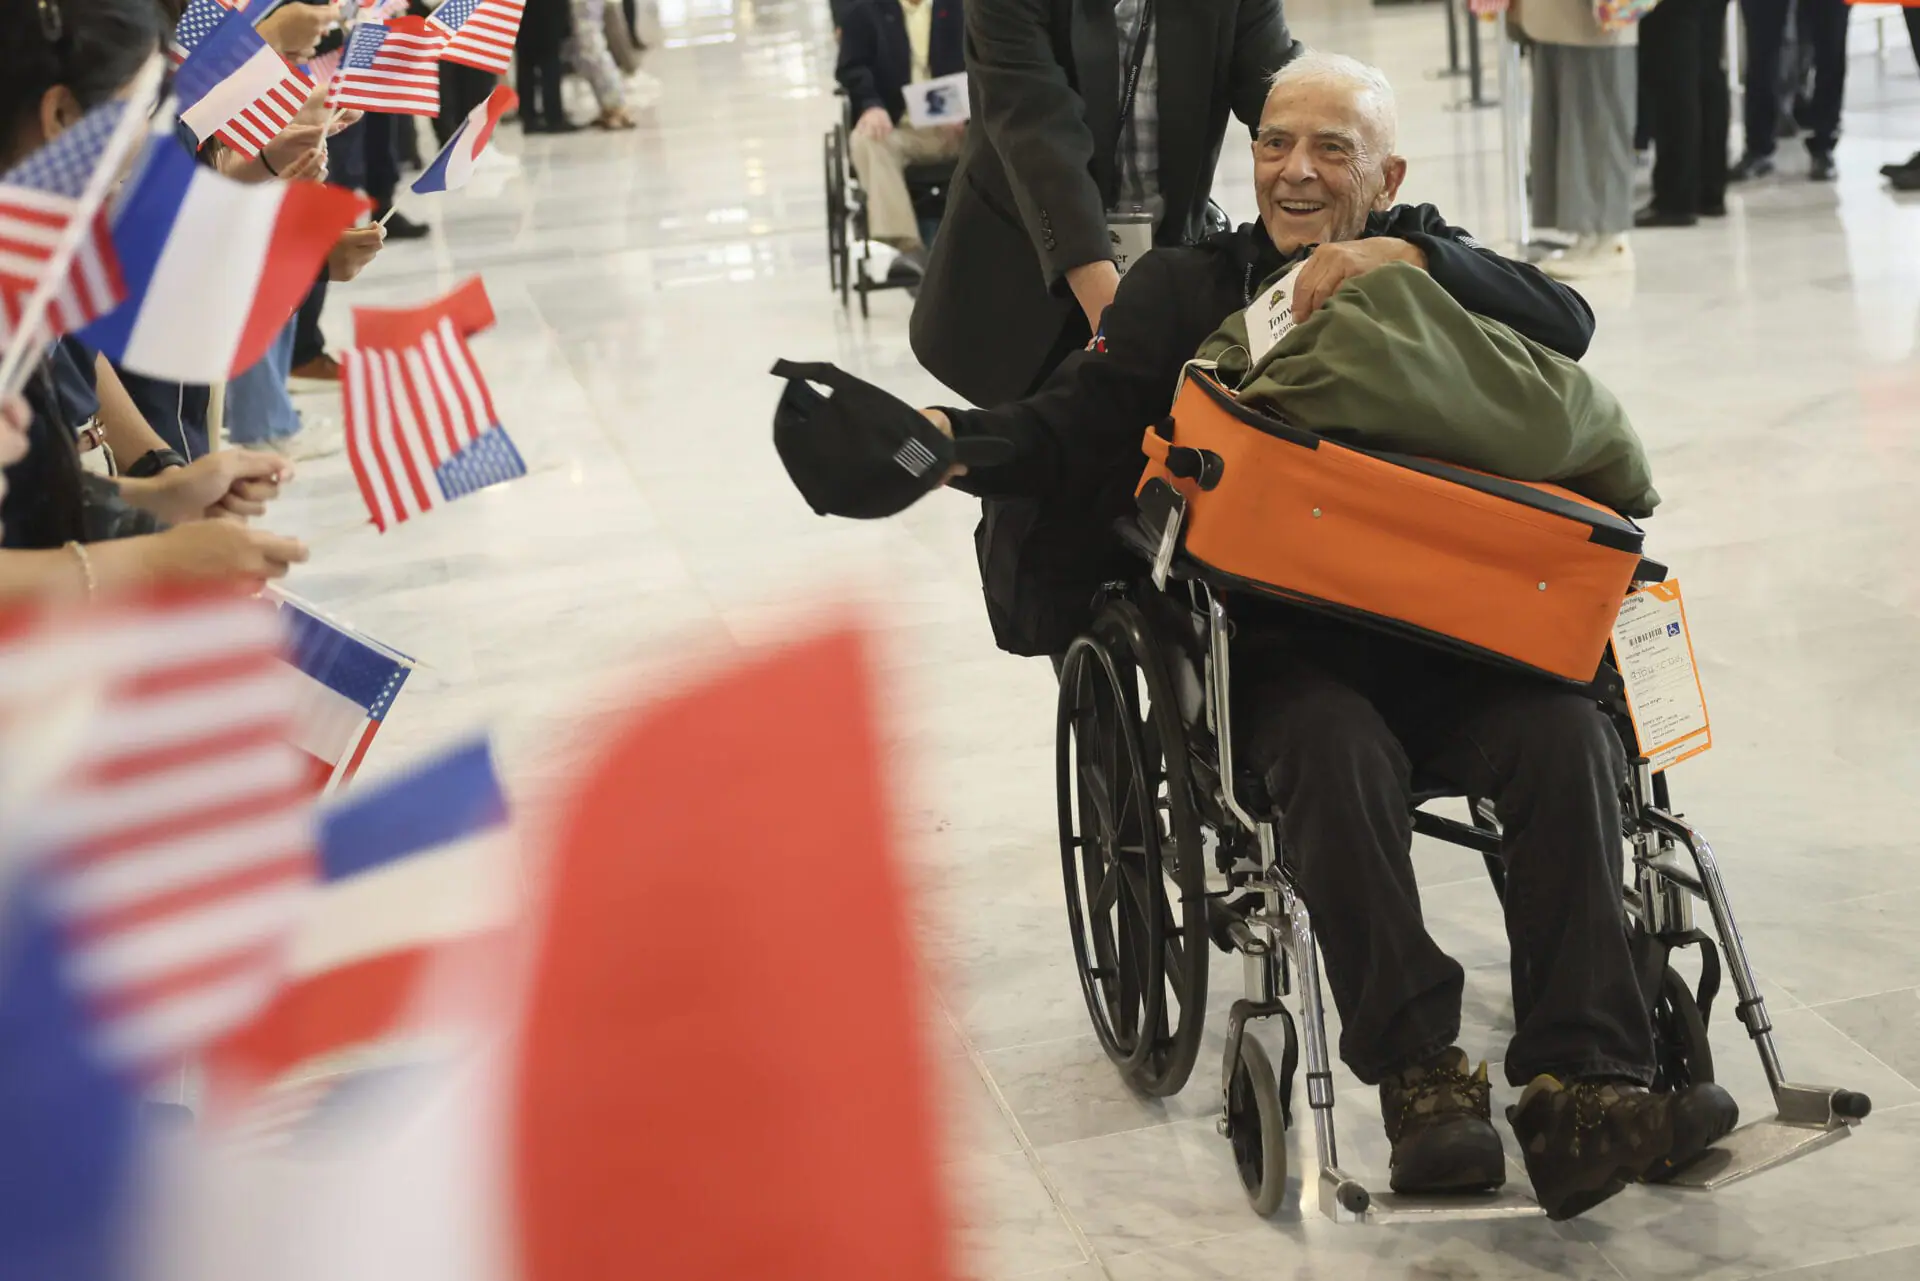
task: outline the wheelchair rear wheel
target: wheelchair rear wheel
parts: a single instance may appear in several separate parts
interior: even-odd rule
[[[1057,748],[1057,780],[1062,866],[1075,959],[1091,1020],[1104,1048],[1133,1087],[1151,1096],[1170,1096],[1184,1087],[1197,1056],[1204,1014],[1208,944],[1201,839],[1187,779],[1185,738],[1171,686],[1140,611],[1128,601],[1109,603],[1091,633],[1075,641],[1062,665]]]
[[[844,156],[840,149],[842,135],[839,125],[826,131],[823,140],[823,174],[830,292],[840,292],[843,280],[847,214],[845,206]]]
[[[1659,991],[1651,1012],[1656,1056],[1656,1073],[1652,1088],[1657,1092],[1677,1092],[1694,1085],[1714,1082],[1714,1068],[1706,1024],[1693,993],[1682,975],[1668,965],[1662,972]]]

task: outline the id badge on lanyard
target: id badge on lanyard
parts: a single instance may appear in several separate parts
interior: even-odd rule
[[[1142,0],[1140,23],[1133,44],[1116,135],[1113,171],[1117,185],[1123,169],[1124,148],[1128,127],[1132,118],[1149,41],[1153,40],[1154,0]],[[1123,276],[1140,257],[1152,249],[1155,229],[1152,215],[1144,211],[1114,212],[1108,214],[1109,248],[1119,274]]]
[[[1154,247],[1154,224],[1151,214],[1140,212],[1136,213],[1113,213],[1108,215],[1109,248],[1119,274],[1124,277],[1133,263]]]

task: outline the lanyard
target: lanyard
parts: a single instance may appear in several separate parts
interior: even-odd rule
[[[1153,36],[1154,0],[1141,0],[1140,23],[1134,41],[1117,124],[1113,169],[1117,185],[1121,172],[1125,136],[1132,118],[1146,53]]]

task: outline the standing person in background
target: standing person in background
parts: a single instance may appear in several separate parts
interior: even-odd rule
[[[1700,216],[1724,216],[1730,110],[1725,44],[1727,0],[1664,0],[1640,22],[1641,67],[1650,91],[1655,158],[1651,204],[1636,214],[1635,225],[1643,227],[1693,226]]]
[[[400,178],[397,129],[412,127],[411,118],[383,112],[370,112],[332,138],[331,149],[334,160],[329,179],[336,185],[364,193],[372,203],[371,219],[376,222],[384,218],[388,239],[405,240],[425,238],[431,227],[415,222],[397,211],[389,216]]]
[[[1575,234],[1574,246],[1540,265],[1548,275],[1564,280],[1633,269],[1633,259],[1627,233],[1633,224],[1634,119],[1637,96],[1637,24],[1613,32],[1601,29],[1590,0],[1518,0],[1513,12],[1523,33],[1534,43],[1534,86],[1530,157],[1533,219],[1537,225]]]
[[[562,94],[564,74],[562,51],[571,33],[571,18],[568,0],[527,0],[515,44],[516,86],[520,102],[519,114],[524,134],[571,132],[581,128],[566,117]]]
[[[905,179],[907,165],[954,159],[959,154],[965,125],[919,128],[902,120],[906,110],[903,87],[964,70],[964,19],[960,0],[864,0],[845,12],[836,76],[848,96],[855,122],[851,140],[852,162],[867,195],[869,236],[899,251],[901,264],[915,276],[925,273],[926,249]]]
[[[627,110],[621,73],[612,56],[607,43],[605,0],[572,0],[572,33],[566,43],[565,52],[568,63],[589,82],[600,110],[592,126],[604,130],[625,130],[634,128],[637,122]]]
[[[1832,180],[1836,172],[1832,154],[1838,138],[1846,69],[1846,42],[1850,11],[1847,0],[1741,0],[1747,30],[1748,84],[1772,87],[1780,82],[1783,50],[1791,12],[1797,4],[1799,34],[1810,49],[1813,66],[1813,89],[1800,123],[1807,129],[1806,145],[1810,156],[1809,176],[1816,181]],[[1744,95],[1746,136],[1745,153],[1729,174],[1730,181],[1740,181],[1772,175],[1776,167],[1774,155],[1779,134],[1781,97],[1773,92],[1749,92]]]
[[[969,0],[964,21],[973,118],[912,320],[911,345],[923,365],[951,389],[980,405],[1015,401],[1037,386],[1069,353],[1087,344],[1118,287],[1121,263],[1152,245],[1178,245],[1204,234],[1213,175],[1230,111],[1251,131],[1257,127],[1270,78],[1296,54],[1278,0],[1119,0],[1116,5],[1079,0]]]

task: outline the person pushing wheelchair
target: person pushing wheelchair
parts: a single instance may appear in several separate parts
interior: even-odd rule
[[[1622,901],[1621,794],[1628,762],[1606,715],[1582,692],[1250,595],[1235,598],[1235,723],[1279,813],[1281,835],[1315,925],[1341,1024],[1340,1056],[1358,1078],[1378,1087],[1398,1193],[1484,1192],[1505,1182],[1504,1144],[1491,1122],[1488,1071],[1458,1046],[1464,972],[1426,932],[1411,861],[1411,798],[1416,775],[1494,802],[1502,824],[1515,1029],[1504,1056],[1507,1079],[1523,1093],[1507,1114],[1540,1204],[1557,1220],[1580,1213],[1636,1181],[1674,1172],[1734,1127],[1738,1112],[1723,1088],[1702,1084],[1675,1096],[1649,1092],[1656,1060],[1649,1012],[1631,960]],[[1579,294],[1487,249],[1425,206],[1394,205],[1408,165],[1396,153],[1393,91],[1381,72],[1347,57],[1309,52],[1276,74],[1253,145],[1259,223],[1143,257],[1126,276],[1094,339],[1031,398],[990,409],[925,409],[875,473],[819,446],[803,419],[823,402],[791,383],[775,433],[792,476],[818,510],[869,517],[895,510],[941,482],[985,500],[978,545],[988,609],[1000,645],[1017,653],[1059,655],[1087,625],[1098,585],[1139,573],[1109,531],[1133,506],[1144,430],[1168,415],[1185,366],[1227,317],[1250,307],[1261,287],[1293,263],[1293,316],[1305,320],[1346,283],[1393,263],[1418,268],[1460,305],[1575,361],[1588,349],[1594,318]],[[852,418],[880,419],[884,394],[845,379],[835,398]],[[782,366],[775,370],[808,378],[823,367]]]

